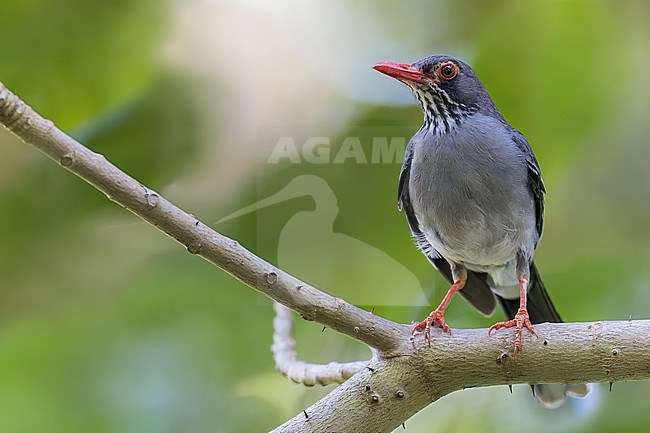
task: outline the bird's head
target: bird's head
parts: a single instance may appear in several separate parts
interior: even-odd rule
[[[482,84],[472,69],[465,63],[452,57],[443,55],[435,55],[420,60],[411,64],[388,62],[377,63],[372,67],[376,70],[400,81],[409,87],[421,105],[425,116],[425,123],[440,129],[449,129],[460,122],[462,118],[480,110],[494,110],[494,105]]]

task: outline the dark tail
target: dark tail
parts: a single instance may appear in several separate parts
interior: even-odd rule
[[[563,322],[555,308],[545,288],[535,264],[532,262],[530,270],[530,278],[527,296],[527,308],[530,319],[533,324],[547,322]],[[519,308],[519,299],[510,300],[497,297],[508,318],[513,319]]]
[[[531,263],[530,278],[527,297],[527,308],[532,324],[547,322],[563,322],[555,308],[545,288],[538,271],[534,263]],[[539,384],[533,386],[533,392],[538,401],[544,406],[548,408],[556,408],[562,404],[566,396],[579,397],[585,397],[590,388],[584,384]],[[497,296],[500,303],[509,319],[513,319],[519,308],[519,299],[509,300]]]

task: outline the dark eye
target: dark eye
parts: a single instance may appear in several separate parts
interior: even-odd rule
[[[459,71],[457,65],[452,62],[446,62],[441,64],[439,68],[439,76],[443,79],[449,81],[456,77]]]

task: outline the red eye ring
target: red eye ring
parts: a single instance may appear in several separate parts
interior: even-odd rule
[[[441,64],[438,68],[438,76],[444,80],[449,81],[455,78],[459,74],[459,69],[457,65],[453,62],[449,61],[450,62],[445,62]]]

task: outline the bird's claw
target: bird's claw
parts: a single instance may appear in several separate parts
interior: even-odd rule
[[[450,327],[446,324],[443,313],[438,310],[433,310],[425,320],[414,325],[412,330],[412,334],[424,330],[424,335],[430,347],[430,331],[432,326],[436,327],[441,328],[444,332],[451,333]]]
[[[528,329],[533,335],[537,336],[529,317],[527,310],[519,308],[519,310],[512,320],[504,322],[499,322],[491,326],[488,331],[488,336],[493,331],[505,328],[515,327],[514,354],[521,350],[521,333],[524,328]]]

